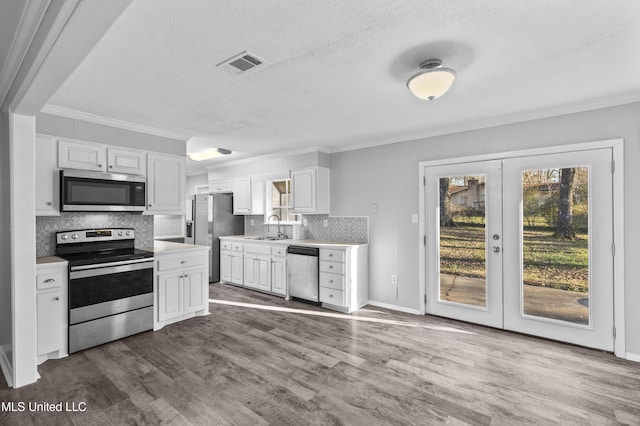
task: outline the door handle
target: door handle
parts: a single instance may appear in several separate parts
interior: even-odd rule
[[[493,246],[493,252],[498,253],[502,250],[500,248],[499,246]]]

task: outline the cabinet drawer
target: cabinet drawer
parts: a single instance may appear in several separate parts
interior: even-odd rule
[[[221,241],[220,246],[222,251],[223,250],[232,250],[232,243],[227,241]]]
[[[242,252],[244,249],[244,245],[242,244],[236,243],[232,243],[232,250],[235,251]]]
[[[319,277],[319,283],[320,287],[325,287],[340,290],[345,290],[345,279],[343,275],[333,274],[332,273],[320,272]]]
[[[244,248],[244,252],[247,253],[259,254],[270,255],[271,253],[271,246],[265,245],[245,245]]]
[[[325,261],[324,260],[319,262],[319,271],[322,272],[328,272],[338,274],[344,274],[345,270],[345,266],[344,263],[331,262]]]
[[[36,279],[37,286],[37,290],[41,290],[46,289],[58,287],[62,285],[63,275],[62,271],[48,271],[46,272],[38,273]]]
[[[162,258],[158,259],[158,271],[164,271],[174,269],[190,267],[206,264],[207,260],[206,256],[183,256],[185,257],[166,258]]]
[[[286,256],[287,250],[287,248],[285,247],[272,247],[272,255],[277,256]]]
[[[341,250],[321,249],[320,250],[320,260],[327,260],[335,262],[344,262],[345,260],[345,252]]]
[[[345,305],[345,292],[340,290],[332,289],[330,288],[320,287],[320,302],[327,303],[332,305],[343,306]]]

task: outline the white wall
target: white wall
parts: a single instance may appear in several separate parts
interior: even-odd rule
[[[327,153],[315,151],[307,153],[284,156],[271,156],[260,157],[244,160],[239,160],[236,162],[224,163],[219,166],[210,167],[208,175],[210,180],[215,180],[232,179],[238,177],[253,176],[270,177],[288,177],[290,170],[316,166],[326,167],[330,167],[330,157]]]
[[[640,194],[635,183],[640,181],[640,103],[626,105],[554,117],[365,149],[331,154],[331,215],[369,216],[370,232],[369,272],[370,282],[369,296],[371,300],[417,310],[419,306],[419,266],[418,251],[420,240],[417,224],[410,223],[410,215],[418,212],[418,163],[422,161],[510,151],[548,146],[621,138],[625,139],[625,229],[627,237],[625,241],[626,327],[627,352],[640,354],[640,309],[636,308],[640,301],[640,263],[636,259],[640,222],[637,218],[640,207]],[[391,275],[398,273],[398,288],[391,284]],[[371,203],[378,203],[379,213],[371,214]]]
[[[186,156],[186,141],[178,140],[99,124],[43,113],[39,113],[36,117],[36,132],[42,134],[70,138],[149,151],[177,155]]]

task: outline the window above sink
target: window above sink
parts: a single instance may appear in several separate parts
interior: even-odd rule
[[[265,225],[269,223],[269,216],[276,215],[280,220],[280,224],[288,225],[301,224],[301,215],[292,212],[291,201],[291,180],[287,178],[285,179],[272,180],[266,182],[266,195],[265,199],[266,205],[264,220]],[[275,224],[273,217],[270,222]]]

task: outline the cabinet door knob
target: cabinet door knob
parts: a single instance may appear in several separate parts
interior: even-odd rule
[[[55,279],[50,278],[45,280],[44,279],[44,283],[50,283],[55,282]]]
[[[333,269],[333,265],[331,265],[330,264],[329,269]]]
[[[113,165],[109,165],[109,168],[113,168]]]
[[[332,298],[333,298],[333,294],[330,294],[329,297]]]
[[[98,167],[102,167],[102,164],[98,164]]]
[[[55,297],[54,298],[55,301],[59,301],[60,299],[61,298],[57,296]]]
[[[329,257],[333,257],[333,253],[331,253],[330,252]]]
[[[328,283],[333,283],[333,279],[332,279],[328,281],[330,282]]]
[[[53,203],[50,201],[51,202],[47,202],[46,205],[51,206],[52,206]]]
[[[179,263],[183,264],[186,264],[188,262],[184,260]]]
[[[149,204],[148,207],[152,207],[152,204]]]

